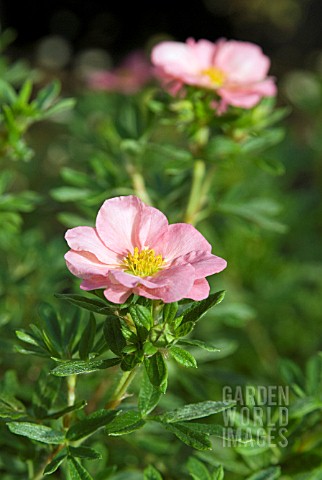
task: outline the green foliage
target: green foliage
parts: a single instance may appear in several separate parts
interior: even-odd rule
[[[58,80],[40,84],[36,73],[20,61],[10,65],[3,54],[0,58],[0,146],[2,166],[0,177],[0,329],[1,367],[0,392],[0,478],[6,480],[51,478],[55,479],[136,480],[229,480],[320,479],[321,471],[322,356],[319,330],[322,294],[320,236],[321,216],[319,160],[321,154],[321,79],[318,73],[292,75],[284,93],[296,109],[296,115],[290,116],[290,107],[277,107],[274,98],[265,99],[251,109],[230,108],[220,116],[214,114],[212,93],[188,87],[186,98],[175,98],[153,86],[129,96],[104,92],[75,91],[76,101],[66,98]],[[107,301],[102,290],[79,292],[79,282],[66,273],[64,228],[93,224],[97,209],[107,197],[134,194],[163,211],[171,222],[188,222],[196,225],[213,247],[213,253],[229,260],[227,270],[209,279],[212,294],[202,301],[184,300],[168,304],[133,295],[121,306]],[[289,387],[289,397],[283,411],[260,396],[246,398],[246,403],[222,398],[224,386]],[[8,30],[0,36],[1,53],[14,37]]]

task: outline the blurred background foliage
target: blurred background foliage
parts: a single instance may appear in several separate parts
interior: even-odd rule
[[[228,479],[249,478],[279,478],[277,469],[269,471],[265,477],[253,474],[281,465],[283,479],[321,478],[321,413],[321,364],[315,355],[321,351],[322,271],[321,231],[322,227],[322,126],[322,49],[320,31],[321,3],[317,0],[281,0],[277,2],[204,0],[188,2],[162,2],[162,6],[151,2],[102,4],[98,2],[47,2],[43,4],[6,2],[1,3],[1,24],[6,29],[1,39],[0,78],[1,127],[0,216],[0,329],[0,365],[2,393],[11,390],[27,405],[31,403],[33,389],[42,370],[49,367],[42,361],[15,353],[15,330],[39,321],[39,305],[47,301],[61,312],[62,323],[71,321],[75,311],[54,298],[54,293],[78,292],[79,282],[67,272],[63,258],[67,248],[64,239],[65,228],[78,225],[92,225],[98,208],[107,197],[140,192],[142,178],[154,204],[166,213],[172,223],[181,219],[189,190],[192,157],[187,146],[187,138],[169,123],[161,125],[156,122],[162,116],[153,85],[132,96],[90,90],[85,81],[89,71],[114,68],[133,50],[142,49],[147,55],[155,42],[168,38],[183,41],[188,37],[215,39],[222,37],[251,41],[260,45],[272,61],[271,74],[276,76],[279,91],[276,105],[265,101],[236,128],[253,133],[258,129],[257,144],[238,142],[214,125],[206,153],[209,164],[215,166],[207,213],[198,219],[198,227],[213,245],[215,253],[228,260],[228,269],[211,279],[212,290],[227,289],[226,299],[196,328],[195,337],[210,340],[222,350],[218,353],[197,354],[198,370],[190,372],[171,365],[169,394],[164,402],[168,408],[205,399],[220,399],[223,385],[292,385],[292,432],[297,440],[290,441],[288,448],[277,453],[265,450],[252,455],[236,449],[224,449],[214,440],[214,452],[197,454],[212,472],[222,463]],[[123,474],[106,473],[94,478],[141,479],[139,471],[151,462],[157,466],[166,478],[190,478],[187,469],[180,469],[192,452],[152,429],[101,448],[106,465],[119,465],[120,470],[131,468]],[[25,461],[31,449],[26,440],[12,436],[4,425],[0,442],[12,462],[8,468],[4,456],[0,462],[0,470],[3,480],[25,478]],[[79,398],[87,398],[90,391],[98,391],[103,376],[96,374],[80,386]],[[260,124],[261,119],[270,119],[274,110],[282,113],[269,125]],[[6,122],[14,127],[15,136],[6,138]],[[20,458],[14,453],[19,443]],[[142,133],[151,131],[147,139]],[[124,441],[127,454],[123,456]]]

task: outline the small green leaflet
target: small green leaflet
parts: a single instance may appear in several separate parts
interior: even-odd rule
[[[150,357],[144,359],[144,363],[148,377],[153,386],[161,387],[166,384],[167,378],[168,373],[166,364],[162,355],[159,351]]]
[[[101,453],[91,448],[83,446],[75,447],[69,446],[69,452],[72,457],[87,459],[91,460],[102,459],[102,457]]]
[[[44,476],[49,475],[50,475],[56,471],[65,459],[67,456],[67,451],[64,449],[56,456],[54,458],[46,467],[43,473]]]
[[[51,428],[46,426],[28,422],[11,422],[7,423],[9,430],[13,433],[27,437],[30,439],[39,441],[40,442],[48,444],[62,444],[65,440],[65,436],[63,432],[57,431]]]
[[[151,465],[144,470],[144,476],[143,480],[162,480],[162,477],[160,473]]]
[[[71,480],[94,480],[90,474],[88,472],[75,458],[69,456],[68,461],[68,465],[69,469],[70,477]]]
[[[183,319],[181,325],[188,322],[195,322],[202,318],[211,308],[218,304],[223,300],[225,295],[225,291],[223,290],[210,295],[207,299],[195,302],[183,313]]]
[[[112,422],[107,425],[106,430],[106,434],[113,436],[118,436],[131,433],[136,430],[140,429],[145,425],[145,421],[143,420],[141,415],[139,412],[130,410],[126,412],[121,412]]]
[[[97,360],[90,361],[80,360],[76,360],[72,361],[64,362],[60,364],[51,371],[52,374],[56,376],[66,376],[91,373],[95,371],[104,369],[112,367],[120,363],[121,360],[118,358],[111,358],[113,359]]]
[[[187,464],[187,468],[193,480],[213,480],[208,470],[204,464],[200,461],[194,457],[190,457],[188,460]]]
[[[226,410],[235,405],[235,402],[211,401],[200,402],[186,405],[180,408],[170,411],[164,413],[155,418],[163,423],[171,423],[184,421],[196,419],[206,417]]]
[[[197,363],[195,358],[187,351],[179,347],[174,346],[169,349],[170,354],[176,362],[185,367],[190,367],[197,368]]]
[[[281,471],[280,467],[270,467],[268,468],[257,472],[246,479],[247,480],[277,480],[279,477],[280,479]]]
[[[169,431],[177,436],[181,441],[189,446],[198,450],[211,450],[211,444],[208,438],[208,436],[199,432],[194,430],[192,427],[178,423],[164,423],[163,426]]]
[[[109,423],[115,418],[118,413],[113,410],[109,410],[101,409],[91,414],[86,418],[73,425],[69,429],[66,434],[66,438],[71,441],[78,440],[92,434]]]

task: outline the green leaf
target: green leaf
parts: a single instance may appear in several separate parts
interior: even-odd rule
[[[46,303],[42,303],[38,308],[40,316],[44,322],[47,335],[50,342],[56,351],[60,351],[62,343],[62,333],[60,325],[57,317],[57,313],[52,305]]]
[[[42,342],[34,336],[27,332],[23,330],[16,330],[15,332],[18,339],[24,342],[34,346],[41,347],[42,349]]]
[[[106,429],[106,433],[111,436],[118,436],[131,433],[141,428],[145,425],[145,421],[143,420],[141,415],[139,412],[131,410],[123,413],[121,412],[112,422],[107,425]]]
[[[197,363],[194,357],[187,351],[179,347],[173,346],[169,351],[171,356],[173,357],[176,362],[185,367],[190,367],[197,368]]]
[[[122,328],[121,323],[119,318],[115,316],[109,315],[104,323],[103,330],[105,340],[109,348],[112,352],[118,356],[121,356],[123,348],[126,346],[126,341],[122,333]]]
[[[61,202],[74,202],[87,199],[91,196],[92,192],[91,190],[83,188],[72,187],[66,186],[58,187],[49,191],[54,200]]]
[[[284,174],[285,172],[285,167],[281,162],[276,159],[270,158],[264,158],[262,157],[255,160],[256,165],[262,169],[263,170],[273,175],[279,176]]]
[[[55,297],[61,299],[65,300],[77,306],[95,313],[105,314],[109,314],[114,311],[110,306],[105,303],[97,298],[88,298],[84,296],[77,294],[55,294]]]
[[[92,312],[91,313],[86,328],[85,328],[80,340],[79,345],[79,355],[82,360],[88,360],[89,356],[89,354],[92,350],[94,343],[96,331],[96,321],[94,316]]]
[[[23,417],[27,415],[24,405],[18,400],[11,396],[2,394],[0,398],[0,418],[7,418],[13,420]]]
[[[273,467],[275,466],[259,471],[247,478],[247,480],[275,480],[279,478],[280,478],[281,472],[281,471],[280,467]]]
[[[70,427],[66,434],[66,438],[71,441],[78,440],[92,434],[112,421],[116,416],[119,412],[108,410],[102,409],[94,412],[84,419],[79,421]]]
[[[214,414],[219,413],[235,405],[235,402],[211,401],[200,402],[186,405],[177,409],[166,412],[163,414],[158,416],[157,420],[163,423],[171,423],[184,421],[207,417]]]
[[[194,339],[181,339],[183,340],[179,340],[177,343],[181,345],[188,345],[195,346],[207,351],[212,352],[218,352],[221,350],[220,349],[203,341]]]
[[[160,473],[151,465],[149,465],[144,471],[144,476],[143,480],[162,480],[162,477]]]
[[[30,439],[39,441],[40,442],[48,444],[60,444],[64,443],[65,437],[64,433],[55,430],[51,428],[46,426],[28,422],[11,422],[7,423],[9,430],[13,433],[27,437]]]
[[[82,446],[78,447],[75,447],[69,446],[69,451],[71,456],[74,457],[92,460],[101,459],[102,459],[102,457],[101,453],[91,448]]]
[[[160,389],[151,384],[147,374],[146,370],[143,370],[143,375],[140,388],[138,399],[138,407],[140,411],[143,416],[149,414],[157,405],[162,395]]]
[[[68,463],[70,478],[70,480],[94,480],[92,477],[88,472],[77,460],[72,457],[68,457]]]
[[[166,383],[168,374],[167,367],[161,352],[157,351],[152,357],[145,358],[144,363],[146,370],[148,376],[151,383],[156,387],[160,387]]]
[[[39,92],[34,102],[37,108],[41,110],[46,110],[52,103],[57,97],[60,91],[60,85],[58,81],[53,81],[53,82],[47,85],[42,89]]]
[[[194,457],[190,457],[188,460],[187,464],[187,468],[193,480],[212,480],[211,476],[208,470],[205,465]]]
[[[83,409],[87,404],[87,402],[83,400],[78,402],[73,405],[69,406],[65,408],[52,413],[45,416],[44,418],[51,419],[56,419],[60,418],[65,415],[69,413]]]
[[[153,318],[150,309],[142,305],[138,304],[128,307],[133,320],[136,326],[142,327],[149,331],[153,325]]]
[[[174,333],[175,337],[178,338],[184,337],[190,333],[191,333],[195,326],[195,322],[191,321],[183,323],[183,321],[182,320],[179,326],[175,328]]]
[[[213,476],[213,480],[223,480],[224,478],[224,471],[223,466],[219,466],[217,470],[214,472]]]
[[[211,450],[211,444],[209,440],[206,435],[194,430],[194,429],[189,426],[178,423],[174,424],[170,423],[166,423],[162,425],[169,431],[177,436],[181,441],[189,446],[198,450]]]
[[[96,371],[112,367],[120,363],[121,360],[118,358],[111,358],[111,359],[87,361],[81,360],[77,360],[67,361],[60,364],[51,371],[51,374],[58,376],[66,376],[82,374],[87,374]]]
[[[142,305],[137,304],[129,307],[129,311],[134,322],[136,327],[137,334],[142,343],[145,341],[148,335],[148,333],[153,325],[153,318],[150,309]]]
[[[143,356],[142,352],[137,352],[137,351],[132,354],[128,354],[124,356],[121,362],[121,369],[124,371],[130,371],[134,369],[136,365],[140,364],[143,360]]]
[[[195,322],[200,319],[213,307],[218,304],[223,300],[225,295],[225,291],[223,290],[210,295],[207,299],[195,302],[183,313],[183,317],[182,324],[189,322]]]
[[[56,471],[60,466],[67,456],[67,453],[65,449],[64,449],[56,456],[53,459],[46,467],[44,470],[43,474],[44,476],[49,475],[50,475]]]
[[[176,302],[172,303],[164,304],[163,308],[162,313],[163,322],[167,323],[171,323],[174,319],[177,313],[178,309],[178,302]]]

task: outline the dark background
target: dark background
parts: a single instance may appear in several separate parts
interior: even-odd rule
[[[0,9],[2,29],[10,27],[16,31],[17,37],[11,48],[12,55],[24,55],[33,60],[33,54],[40,40],[49,35],[58,35],[67,40],[71,48],[72,56],[85,49],[99,48],[107,51],[116,62],[129,51],[138,48],[147,48],[150,42],[159,37],[169,36],[179,41],[185,41],[187,37],[204,38],[214,41],[220,37],[251,41],[260,44],[266,54],[271,55],[273,73],[280,74],[293,68],[306,68],[311,66],[322,47],[321,33],[322,19],[322,0],[273,0],[269,1],[251,0],[215,0],[161,1],[137,2],[120,0],[111,2],[70,0],[66,1],[21,2],[7,0],[0,3]]]

